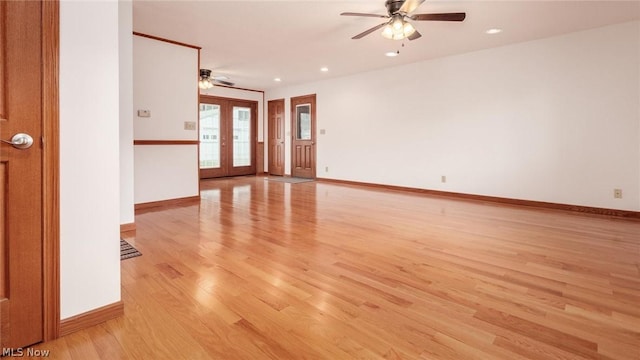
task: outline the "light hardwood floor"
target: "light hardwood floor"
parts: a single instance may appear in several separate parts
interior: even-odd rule
[[[201,205],[149,211],[136,216],[137,232],[135,238],[127,238],[144,256],[122,261],[122,294],[126,316],[37,347],[50,350],[56,359],[417,359],[640,359],[640,222],[435,197],[403,192],[317,182],[291,184],[269,181],[259,177],[203,181]]]

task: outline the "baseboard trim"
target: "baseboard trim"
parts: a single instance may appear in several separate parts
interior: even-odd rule
[[[127,232],[132,232],[136,230],[136,224],[134,223],[126,223],[120,225],[120,232],[121,234]]]
[[[163,207],[181,206],[190,205],[196,204],[200,202],[200,195],[196,196],[188,197],[151,202],[135,204],[134,209],[136,210],[134,211]]]
[[[121,301],[101,307],[60,321],[60,336],[65,336],[70,334],[99,324],[124,315],[124,303]]]
[[[640,220],[640,212],[624,210],[602,208],[556,203],[508,198],[480,195],[425,189],[362,182],[324,178],[317,178],[317,180],[322,182],[372,187],[389,190],[404,191],[423,194],[483,202],[488,202],[539,208],[574,212],[584,214],[620,218],[634,220]]]

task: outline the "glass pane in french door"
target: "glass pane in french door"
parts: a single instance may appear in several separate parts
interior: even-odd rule
[[[200,168],[205,169],[220,168],[221,164],[220,147],[220,105],[208,104],[200,104]]]
[[[251,108],[234,106],[233,111],[233,167],[247,166],[251,166]]]

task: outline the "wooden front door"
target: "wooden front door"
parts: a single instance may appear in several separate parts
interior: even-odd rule
[[[257,114],[257,102],[244,100],[222,98],[202,95],[200,99],[200,130],[199,134],[200,140],[200,178],[210,178],[230,176],[251,175],[256,174]]]
[[[269,160],[268,165],[269,174],[282,176],[284,173],[284,150],[285,146],[284,99],[274,100],[268,102],[268,144],[269,148],[268,157]]]
[[[43,277],[42,208],[42,91],[42,37],[41,26],[42,3],[34,1],[0,1],[0,140],[4,141],[0,145],[0,344],[2,348],[18,348],[43,341]],[[28,147],[27,135],[33,139],[33,144]],[[13,139],[15,146],[5,142]]]
[[[291,98],[292,140],[292,167],[291,172],[293,177],[311,178],[315,178],[316,174],[315,134],[316,124],[316,94]]]

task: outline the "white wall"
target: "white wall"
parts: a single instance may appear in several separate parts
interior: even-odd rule
[[[119,80],[118,34],[118,2],[79,2],[61,1],[60,6],[60,236],[61,318],[64,319],[120,300],[119,213]]]
[[[162,145],[147,145],[143,146],[136,146],[135,155],[136,178],[135,185],[135,195],[136,203],[144,203],[158,201],[158,194],[162,195],[162,199],[176,199],[194,196],[198,196],[197,167],[198,151],[197,145],[166,146]],[[194,171],[196,172],[196,180],[195,187],[184,185],[193,183]]]
[[[198,122],[198,50],[138,36],[133,36],[133,88],[134,134],[135,140],[198,140],[197,130],[185,130],[184,122]],[[137,145],[134,151],[134,200],[135,204],[195,196],[199,195],[198,176],[198,155],[194,145],[165,145],[157,146]],[[149,110],[152,115],[147,118],[137,116],[137,110]],[[173,177],[172,181],[167,181],[166,175]]]
[[[120,223],[123,224],[135,223],[134,202],[134,176],[133,117],[133,67],[132,2],[122,0],[118,2],[119,18],[119,89],[120,93],[119,98],[120,110],[119,135],[120,143]]]
[[[322,177],[520,199],[638,211],[640,207],[640,69],[640,22],[633,22],[433,60],[309,84],[266,91],[267,100],[285,98],[286,131],[290,132],[289,97],[317,93],[317,176]],[[613,188],[623,188],[623,199],[613,199]],[[290,174],[290,152],[286,151],[286,172]],[[446,183],[440,183],[442,174],[448,178]],[[320,129],[326,129],[326,135],[319,135]]]

